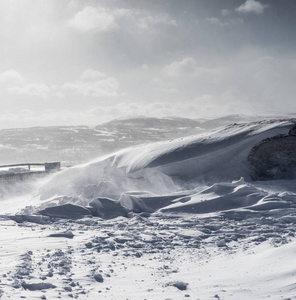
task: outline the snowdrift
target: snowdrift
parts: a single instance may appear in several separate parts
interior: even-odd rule
[[[273,182],[267,181],[263,183],[251,181],[254,174],[254,168],[247,159],[252,149],[264,139],[282,134],[287,134],[294,124],[291,120],[269,120],[267,121],[228,125],[202,134],[161,142],[152,143],[126,149],[98,159],[89,163],[67,169],[55,175],[40,187],[38,194],[34,198],[38,204],[33,207],[26,208],[25,212],[40,211],[52,206],[58,207],[62,205],[64,218],[73,216],[73,205],[77,207],[78,213],[84,207],[94,214],[101,217],[110,216],[128,215],[127,211],[152,213],[157,212],[167,213],[176,212],[202,214],[242,208],[253,210],[272,209],[294,205],[291,195],[294,195],[294,180],[284,180],[286,193],[281,192],[282,181]],[[65,204],[72,204],[71,211],[68,216],[65,210]]]

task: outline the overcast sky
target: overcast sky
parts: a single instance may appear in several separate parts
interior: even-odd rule
[[[93,125],[115,118],[134,115],[159,116],[176,116],[194,118],[212,118],[234,113],[255,114],[283,114],[295,112],[296,76],[296,0],[288,0],[142,0],[0,0],[0,110],[0,128],[48,125],[74,125],[78,124]]]

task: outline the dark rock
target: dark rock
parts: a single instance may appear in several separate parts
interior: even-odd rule
[[[65,231],[67,232],[58,233],[50,234],[49,237],[62,237],[72,239],[74,237],[74,233],[73,235],[72,231]]]
[[[296,178],[296,139],[294,135],[279,135],[274,137],[266,139],[262,141],[257,145],[253,147],[248,157],[248,161],[252,164],[254,171],[251,177],[255,180],[265,180],[288,179],[292,179]]]
[[[102,197],[94,199],[90,202],[89,207],[90,205],[90,210],[94,216],[100,217],[104,219],[110,219],[115,218],[121,216],[127,217],[129,212],[129,210],[124,207],[120,204],[120,202],[107,198],[100,198]]]
[[[113,251],[117,250],[116,249],[113,241],[110,241],[108,244],[109,248]]]
[[[169,286],[173,286],[183,291],[183,290],[187,290],[188,283],[182,282],[184,281],[173,281],[175,282],[171,282],[166,285]]]
[[[88,209],[78,205],[68,204],[64,204],[66,205],[61,205],[47,208],[38,212],[39,214],[47,216],[60,218],[73,219],[77,219],[85,217],[83,216],[91,215],[90,211]]]
[[[290,130],[288,134],[292,136],[296,136],[296,125],[291,129]]]
[[[102,283],[104,280],[101,274],[98,273],[94,275],[94,279],[98,282]]]
[[[51,221],[49,217],[44,216],[26,215],[14,215],[10,216],[6,216],[10,219],[18,223],[29,222],[39,224],[47,224],[51,223]]]
[[[43,283],[45,282],[37,283],[27,284],[26,282],[22,282],[22,286],[25,290],[27,289],[31,291],[34,291],[47,289],[56,288],[56,286],[50,283]]]
[[[90,242],[88,242],[85,244],[86,248],[90,249],[94,247],[96,245],[94,245]]]
[[[143,212],[139,213],[140,216],[146,218],[148,218],[152,215],[150,213],[146,212]]]

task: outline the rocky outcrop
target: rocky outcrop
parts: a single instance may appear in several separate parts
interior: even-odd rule
[[[252,176],[254,180],[264,180],[287,179],[292,179],[296,178],[296,126],[290,130],[289,135],[279,135],[271,138],[265,139],[262,141],[252,149],[248,157],[249,162],[253,165],[253,172]]]
[[[289,135],[292,136],[296,136],[296,125],[289,131]]]

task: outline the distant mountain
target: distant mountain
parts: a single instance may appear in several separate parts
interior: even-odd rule
[[[199,126],[200,122],[195,120],[176,118],[165,119],[149,118],[134,118],[130,119],[118,119],[95,127],[83,126],[64,126],[42,127],[7,129],[0,130],[0,164],[28,162],[61,161],[67,164],[75,164],[85,162],[93,159],[101,155],[134,145],[154,141],[159,141],[196,133],[202,130]]]
[[[136,141],[139,143],[145,143],[151,141],[165,140],[167,139],[190,135],[203,130],[201,126],[202,122],[197,120],[181,118],[166,118],[162,119],[156,118],[149,118],[137,117],[139,118],[121,119],[117,119],[107,123],[94,127],[103,136],[107,133],[106,138],[111,136],[120,144],[126,146],[131,143],[132,145]]]
[[[197,120],[182,118],[156,118],[138,117],[121,119],[117,119],[94,127],[84,126],[61,126],[8,129],[0,130],[0,164],[30,162],[37,162],[60,161],[64,164],[76,164],[86,162],[108,153],[124,148],[140,144],[177,138],[197,134],[209,129],[233,123],[245,122],[247,120],[245,116],[239,115],[232,115],[227,117],[211,120]]]

